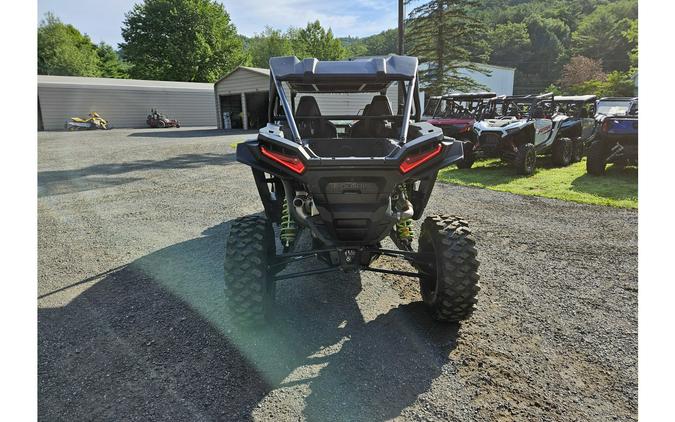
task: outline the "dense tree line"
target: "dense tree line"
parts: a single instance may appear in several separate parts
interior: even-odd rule
[[[541,92],[548,89],[564,93],[630,94],[633,76],[637,69],[637,0],[433,0],[429,1],[407,0],[409,14],[406,21],[406,53],[418,56],[424,64],[421,73],[423,83],[431,93],[475,88],[471,82],[457,73],[459,67],[471,66],[471,62],[484,62],[516,68],[516,93]],[[397,37],[395,28],[371,36],[338,38],[318,21],[284,31],[270,27],[250,38],[239,35],[227,12],[219,1],[211,0],[146,0],[129,11],[121,29],[124,41],[117,50],[103,43],[97,45],[71,25],[65,24],[49,13],[38,29],[38,72],[42,74],[118,77],[212,82],[239,65],[267,67],[270,56],[292,55],[330,60],[395,53]]]
[[[88,36],[82,34],[71,25],[65,24],[52,14],[48,13],[38,28],[38,74],[67,76],[71,75],[80,76],[122,78],[127,76],[128,65],[121,60],[118,53],[111,46],[104,43],[94,44]]]

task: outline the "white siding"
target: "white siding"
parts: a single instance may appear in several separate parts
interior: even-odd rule
[[[498,95],[513,95],[515,68],[511,68],[486,64],[473,63],[489,71],[489,75],[464,68],[457,69],[459,73],[472,79],[476,82],[486,87],[488,92],[494,92]],[[428,67],[428,63],[423,63],[419,65],[420,70]],[[421,87],[422,91],[425,88]]]
[[[466,69],[460,69],[459,73],[472,79],[478,83],[487,87],[489,92],[494,92],[498,95],[513,95],[514,78],[515,70],[516,69],[499,67],[487,65],[482,65],[490,71],[489,75]]]
[[[88,113],[95,111],[108,120],[112,127],[146,127],[145,120],[151,108],[156,108],[168,117],[178,119],[182,126],[210,126],[214,124],[215,110],[212,98],[213,92],[210,84],[156,81],[122,80],[113,80],[101,78],[81,78],[38,76],[38,95],[45,130],[56,130],[63,129],[65,121],[74,116],[85,117]]]

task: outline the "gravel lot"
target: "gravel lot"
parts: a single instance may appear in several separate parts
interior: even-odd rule
[[[438,326],[425,314],[413,279],[370,273],[346,275],[331,274],[285,281],[277,288],[278,316],[268,330],[255,334],[232,329],[223,310],[222,265],[225,238],[232,218],[262,211],[249,169],[236,163],[232,144],[251,135],[227,135],[213,129],[184,128],[163,130],[113,130],[106,132],[39,132],[39,275],[38,324],[39,420],[390,420],[637,420],[637,211],[597,207],[440,184],[436,187],[426,214],[444,212],[467,217],[479,244],[482,286],[478,312],[461,326]]]

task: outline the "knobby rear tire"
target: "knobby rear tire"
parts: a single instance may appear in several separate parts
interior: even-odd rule
[[[259,216],[246,216],[235,220],[232,224],[228,235],[224,265],[224,274],[226,301],[233,322],[238,325],[250,327],[263,325],[274,303],[274,282],[267,270],[269,257],[274,250],[274,234],[271,226],[265,217]]]
[[[477,252],[474,239],[466,221],[456,216],[442,215],[426,217],[422,225],[419,242],[419,252],[424,253],[431,253],[435,258],[435,264],[420,269],[430,272],[433,276],[420,279],[420,289],[423,300],[428,307],[434,319],[444,322],[457,322],[467,319],[474,311],[477,301],[477,296],[480,291]]]

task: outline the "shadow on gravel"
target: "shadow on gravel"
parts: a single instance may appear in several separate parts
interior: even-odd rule
[[[151,170],[199,168],[208,165],[227,165],[235,162],[236,154],[232,153],[227,154],[204,153],[206,154],[185,154],[163,160],[139,160],[130,162],[99,164],[79,169],[71,170],[42,171],[38,173],[38,196],[41,197],[96,189],[104,187],[115,186],[139,180],[139,178],[122,177],[118,178],[100,176],[113,176],[133,172]]]
[[[187,138],[210,137],[215,137],[228,135],[247,134],[256,134],[258,131],[230,130],[225,130],[214,128],[208,129],[177,130],[169,128],[167,129],[160,129],[129,133],[128,137],[160,138]]]
[[[269,328],[256,332],[239,331],[230,325],[224,309],[222,289],[222,263],[229,222],[205,230],[203,236],[162,249],[137,260],[122,269],[104,274],[103,278],[64,307],[38,309],[38,383],[40,420],[110,419],[115,420],[250,420],[253,416],[274,419],[280,403],[276,401],[268,410],[264,398],[274,388],[300,389],[298,401],[305,401],[304,416],[314,420],[383,420],[395,417],[427,390],[439,374],[457,340],[457,327],[435,325],[419,303],[400,306],[366,323],[355,299],[362,289],[359,275],[308,277],[280,283],[277,290],[277,312]]]

